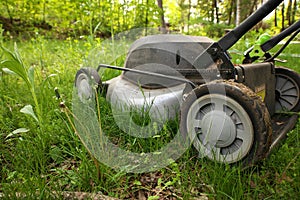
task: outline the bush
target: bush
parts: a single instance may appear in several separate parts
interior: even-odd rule
[[[217,38],[221,37],[226,34],[226,29],[229,29],[230,27],[224,24],[208,24],[210,25],[206,25],[203,27],[203,31],[208,35],[206,36],[213,38]]]

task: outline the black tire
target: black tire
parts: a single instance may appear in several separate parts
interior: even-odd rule
[[[186,137],[193,139],[193,145],[198,150],[200,157],[208,157],[209,159],[224,163],[241,163],[245,166],[253,164],[263,159],[268,151],[271,143],[272,129],[270,123],[270,117],[266,107],[260,98],[254,92],[244,85],[239,83],[217,81],[199,86],[189,93],[183,103],[181,109],[181,114],[180,129],[182,134]]]
[[[282,67],[277,67],[275,72],[276,81],[275,90],[275,112],[286,111],[299,112],[300,110],[300,75],[298,74],[294,71],[290,69]]]
[[[91,68],[81,68],[81,69],[77,71],[75,78],[75,86],[77,89],[77,93],[79,98],[82,102],[86,102],[91,100],[95,98],[95,91],[97,91],[102,86],[101,79],[98,73],[95,69]]]

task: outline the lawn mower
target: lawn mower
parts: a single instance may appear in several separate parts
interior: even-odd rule
[[[103,93],[112,106],[123,112],[132,113],[132,109],[140,110],[142,118],[147,116],[148,122],[142,124],[136,123],[136,126],[152,126],[154,121],[159,126],[169,120],[179,118],[179,128],[182,135],[192,139],[195,149],[199,152],[199,156],[224,163],[242,163],[246,165],[254,164],[266,157],[271,151],[297,123],[300,107],[300,75],[290,69],[275,66],[276,58],[300,31],[300,20],[279,34],[271,38],[265,35],[261,36],[256,44],[245,52],[243,64],[233,64],[228,51],[236,42],[279,5],[283,0],[269,0],[247,19],[216,42],[209,38],[197,36],[186,36],[171,34],[154,35],[143,37],[135,41],[128,52],[124,67],[100,64],[97,69],[90,67],[81,68],[77,73],[75,79],[75,86],[78,90],[77,95],[83,102],[96,97],[91,82],[93,82]],[[99,71],[102,67],[122,71],[122,75],[105,82],[101,82]],[[291,36],[276,54],[272,56],[269,51],[287,36]],[[155,133],[137,132],[131,134],[136,137],[147,138]],[[134,116],[129,114],[128,119]]]

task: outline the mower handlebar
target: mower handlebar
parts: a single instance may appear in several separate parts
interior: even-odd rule
[[[271,49],[275,46],[282,40],[289,35],[300,28],[300,20],[298,21],[283,31],[279,34],[273,37],[269,40],[263,44],[261,45],[261,49],[265,52],[269,51]]]
[[[221,47],[222,51],[226,51],[227,50],[231,47],[245,34],[253,27],[259,22],[276,8],[283,0],[269,0],[264,4],[256,11],[249,17],[245,20],[238,26],[221,38],[218,42],[220,47]]]

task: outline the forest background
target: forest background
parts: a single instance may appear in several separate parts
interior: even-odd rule
[[[31,37],[37,34],[44,34],[50,37],[62,38],[69,37],[79,37],[85,35],[95,35],[101,37],[108,37],[114,34],[136,28],[157,27],[168,28],[172,31],[189,34],[206,35],[213,37],[219,37],[224,33],[224,29],[236,26],[255,11],[265,0],[177,0],[77,0],[66,0],[62,1],[52,0],[26,0],[22,1],[18,0],[3,0],[0,6],[0,23],[5,32],[5,35],[17,35],[24,32],[24,36]],[[299,14],[298,7],[299,1],[295,0],[285,0],[285,3],[278,7],[267,22],[259,24],[257,28],[275,28],[282,30],[293,23]]]

